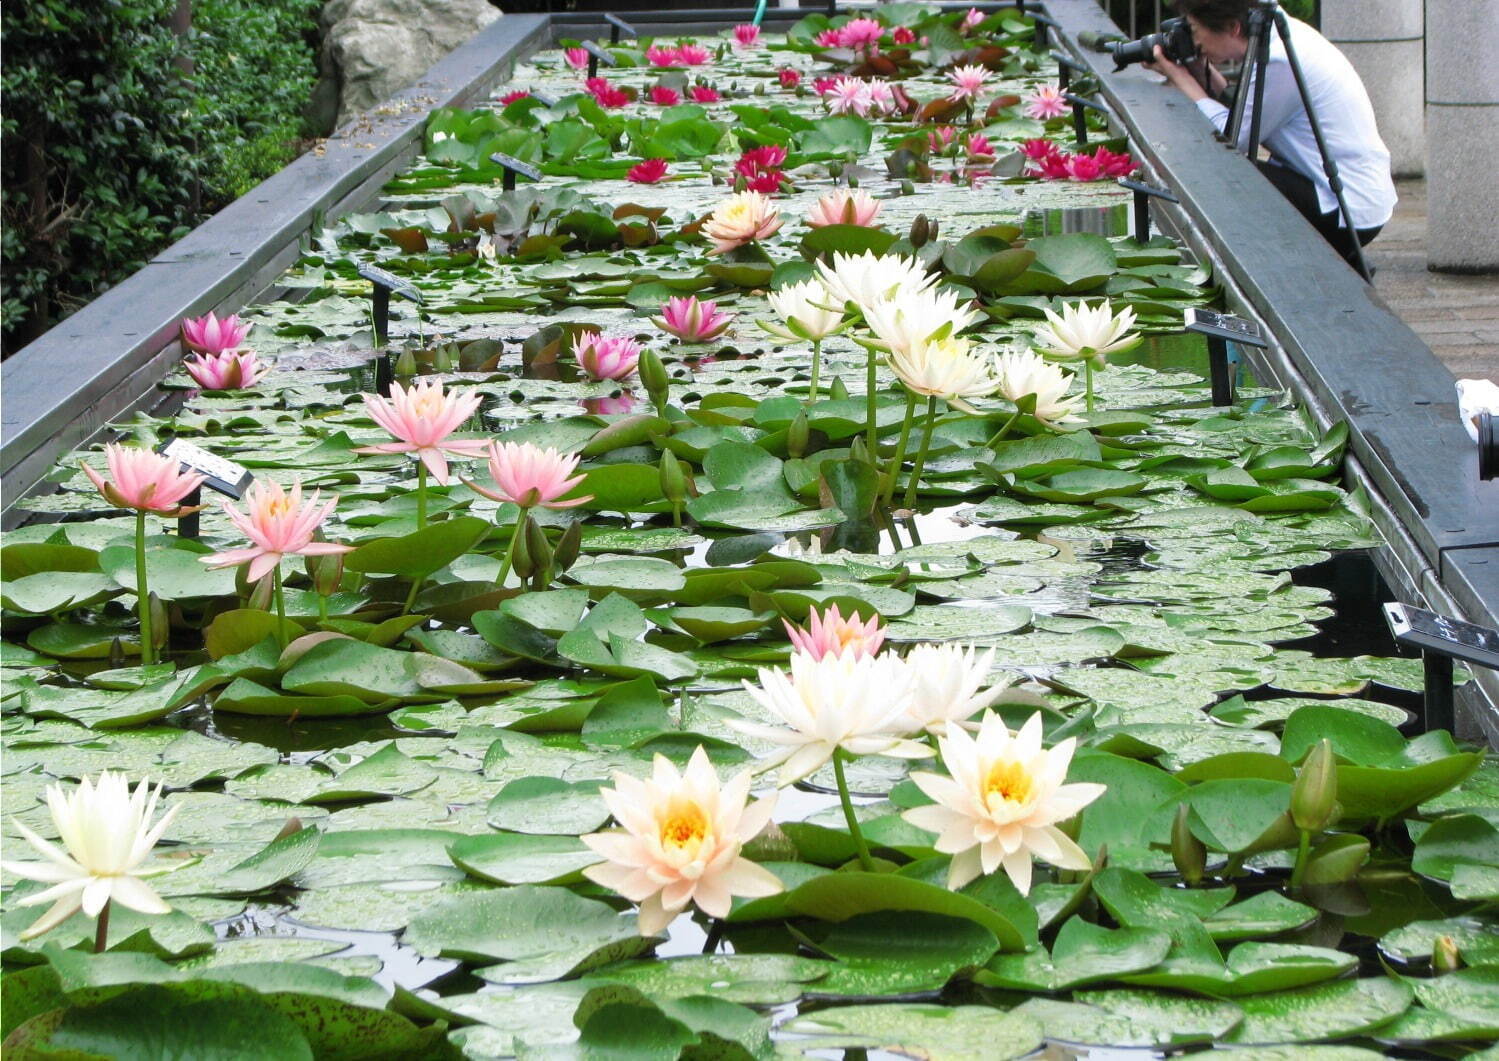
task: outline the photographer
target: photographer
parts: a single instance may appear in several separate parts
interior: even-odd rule
[[[1389,153],[1379,136],[1368,94],[1350,62],[1314,28],[1288,17],[1292,41],[1329,153],[1337,166],[1360,247],[1374,238],[1392,215],[1397,197],[1391,175]],[[1263,173],[1345,259],[1353,262],[1353,251],[1282,41],[1272,32],[1260,123],[1261,140],[1272,156],[1268,162],[1256,161]],[[1225,78],[1212,64],[1243,63],[1246,77],[1252,67],[1246,30],[1253,0],[1180,0],[1179,8],[1191,30],[1200,57],[1185,66],[1169,59],[1159,45],[1154,48],[1155,61],[1143,65],[1162,75],[1189,98],[1220,132],[1224,131],[1231,111],[1220,99],[1226,88]],[[1253,102],[1251,94],[1240,131],[1240,149],[1247,147]]]

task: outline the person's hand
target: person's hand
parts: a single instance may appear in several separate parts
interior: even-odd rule
[[[1165,56],[1162,46],[1158,45],[1154,47],[1154,60],[1142,64],[1145,68],[1162,75],[1172,84],[1194,101],[1203,98],[1207,95],[1198,79],[1189,67],[1175,62]]]

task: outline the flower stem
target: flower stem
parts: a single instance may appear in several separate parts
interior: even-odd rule
[[[922,444],[918,452],[908,484],[904,500],[905,508],[911,508],[915,506],[920,479],[930,447],[936,416],[937,397],[929,396]]]
[[[319,624],[321,625],[326,624],[328,617],[328,596],[319,591],[318,596]]]
[[[832,759],[839,796],[846,822],[855,845],[861,868],[867,872],[874,872],[874,866],[856,817],[850,796],[843,765],[845,758],[849,757],[847,752],[840,746],[835,749]]]
[[[108,942],[108,932],[112,901],[107,899],[98,916],[97,921],[94,952],[98,954],[103,953],[107,950]]]
[[[813,340],[813,359],[810,385],[809,404],[814,403],[818,400],[821,352],[821,339]]]
[[[993,436],[985,443],[985,448],[992,449],[1001,441],[1006,437],[1020,414],[1018,407],[1016,410]]]
[[[525,531],[528,510],[522,507],[517,518],[511,539],[506,551],[496,583],[497,587],[503,588],[511,568],[518,540]]]
[[[899,472],[903,464],[915,412],[916,396],[914,392],[908,391],[905,415],[894,453],[889,464],[883,494],[883,504],[887,506],[891,503]]]
[[[1308,859],[1311,835],[1311,830],[1300,830],[1297,855],[1290,882],[1293,891],[1300,889]]]
[[[410,588],[403,604],[402,615],[410,614],[415,600],[418,593],[425,581],[425,576],[417,576],[413,580]]]
[[[867,366],[866,383],[867,387],[866,402],[866,442],[871,461],[876,459],[877,451],[876,393],[877,381],[877,367],[876,352],[870,348],[867,352]]]
[[[279,647],[283,650],[287,647],[288,641],[285,628],[286,624],[284,589],[279,561],[276,566],[272,569],[274,601],[277,615],[277,630],[276,634]]]
[[[1084,361],[1085,371],[1086,399],[1086,411],[1091,414],[1094,410],[1094,386],[1093,379],[1094,371],[1091,358]]]
[[[136,532],[135,551],[138,609],[141,645],[141,665],[149,665],[155,663],[155,651],[152,627],[151,606],[147,580],[146,545],[146,511],[140,508],[136,512]]]
[[[424,462],[418,459],[417,466],[418,475],[417,496],[417,530],[425,528],[427,521],[427,499],[426,495],[427,483],[427,469]]]

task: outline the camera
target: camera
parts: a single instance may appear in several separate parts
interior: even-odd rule
[[[1184,18],[1171,18],[1160,23],[1160,32],[1146,35],[1138,40],[1113,42],[1109,46],[1109,51],[1116,65],[1115,70],[1121,70],[1132,63],[1154,61],[1154,48],[1160,45],[1166,58],[1179,64],[1184,63],[1196,57],[1197,50],[1191,31]]]

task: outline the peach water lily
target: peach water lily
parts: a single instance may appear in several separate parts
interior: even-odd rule
[[[718,206],[703,225],[701,231],[711,244],[710,255],[722,254],[744,245],[766,238],[780,229],[783,219],[766,195],[752,190],[735,194]]]
[[[182,339],[185,346],[198,353],[213,354],[236,349],[242,346],[252,325],[242,321],[235,313],[220,319],[211,311],[202,317],[194,319],[184,319],[181,324]]]
[[[817,660],[829,655],[873,656],[877,654],[885,639],[885,632],[877,613],[862,621],[854,611],[844,618],[838,606],[835,602],[820,614],[815,607],[810,611],[806,628],[797,627],[788,620],[782,621],[795,650]]]
[[[1092,864],[1081,848],[1057,827],[1101,796],[1107,786],[1095,783],[1064,784],[1076,741],[1071,737],[1049,750],[1042,747],[1042,716],[1038,711],[1013,735],[1000,716],[986,711],[975,736],[953,723],[938,741],[942,761],[950,776],[915,771],[910,777],[934,803],[905,811],[902,816],[916,827],[937,834],[936,851],[953,856],[947,886],[955,891],[977,877],[1003,869],[1022,894],[1028,894],[1032,879],[1032,862],[1036,857],[1061,869],[1084,870]]]
[[[749,804],[752,771],[746,769],[722,784],[700,744],[681,773],[664,755],[655,755],[650,778],[637,778],[622,772],[614,774],[614,787],[599,792],[619,828],[582,835],[582,842],[607,861],[583,869],[586,877],[639,905],[638,925],[641,936],[655,936],[691,904],[715,919],[727,916],[733,896],[762,897],[783,891],[783,885],[772,873],[741,855],[743,845],[757,836],[768,824],[778,793]]]
[[[268,369],[251,350],[230,349],[213,353],[193,354],[184,359],[183,367],[203,390],[230,390],[250,387],[264,377]]]
[[[104,448],[108,477],[102,476],[86,463],[81,467],[85,474],[109,504],[134,510],[136,514],[134,535],[137,608],[140,630],[142,664],[155,663],[155,647],[146,555],[146,513],[151,512],[166,518],[178,518],[200,510],[203,505],[185,506],[180,503],[203,485],[206,476],[194,473],[184,473],[178,460],[144,448],[111,443]]]
[[[650,319],[657,327],[686,343],[700,343],[707,342],[721,335],[732,323],[734,315],[720,311],[715,301],[701,301],[695,296],[680,296],[668,299],[662,306],[661,314]]]
[[[174,805],[152,824],[164,785],[152,789],[144,778],[131,793],[125,773],[103,770],[95,783],[85,777],[71,792],[58,783],[47,786],[45,801],[63,847],[43,838],[20,821],[12,821],[18,832],[45,861],[0,861],[7,873],[52,886],[15,901],[21,908],[50,902],[54,905],[19,935],[27,941],[52,929],[80,910],[97,921],[95,952],[102,952],[107,946],[110,903],[115,902],[144,914],[166,914],[171,909],[143,878],[166,871],[140,869],[179,812],[181,804]]]
[[[487,441],[480,439],[454,439],[449,437],[478,410],[482,397],[472,388],[446,391],[440,380],[415,382],[408,388],[393,382],[389,398],[366,393],[363,397],[366,413],[381,427],[394,437],[396,441],[357,448],[353,452],[364,454],[412,453],[416,458],[418,470],[417,523],[419,528],[426,524],[426,477],[428,473],[442,486],[449,482],[448,456],[477,459],[487,451]]]

